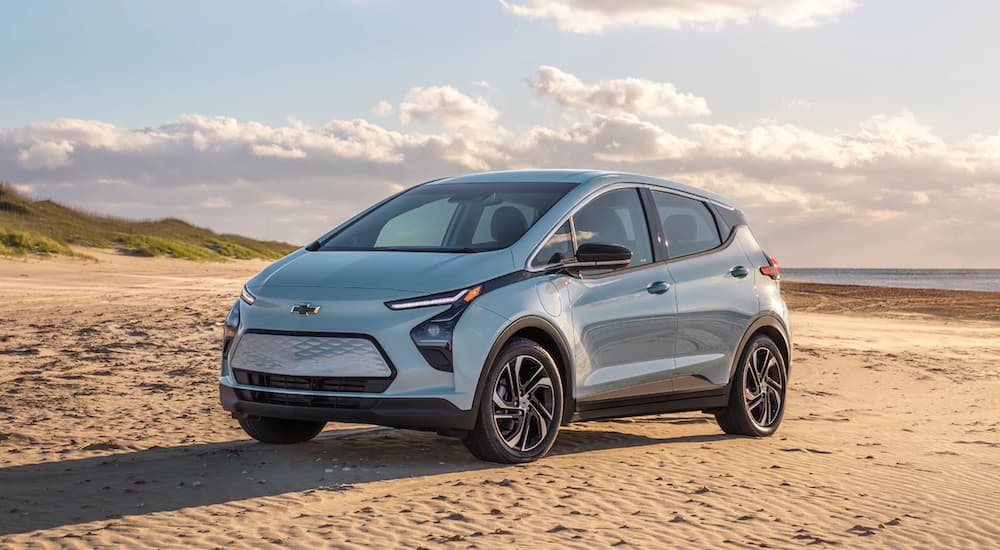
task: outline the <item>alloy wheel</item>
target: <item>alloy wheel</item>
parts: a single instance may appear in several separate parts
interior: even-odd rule
[[[780,418],[784,402],[785,386],[785,375],[784,370],[770,349],[766,347],[758,347],[748,356],[743,378],[744,401],[748,415],[755,425],[765,429],[775,425]]]
[[[543,443],[552,427],[555,405],[555,398],[552,381],[541,362],[529,355],[519,355],[503,366],[498,376],[492,392],[492,413],[494,426],[499,436],[511,450],[527,453],[531,451]]]

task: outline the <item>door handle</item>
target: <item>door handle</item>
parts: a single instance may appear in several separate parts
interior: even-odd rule
[[[732,277],[739,278],[744,278],[749,275],[749,271],[746,267],[742,266],[735,266],[728,272]]]
[[[648,285],[646,289],[648,293],[653,294],[664,294],[671,288],[671,284],[661,281],[656,281]]]

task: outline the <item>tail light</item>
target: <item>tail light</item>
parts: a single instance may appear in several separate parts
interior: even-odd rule
[[[768,276],[773,280],[780,280],[781,276],[781,270],[779,265],[776,259],[772,257],[767,257],[768,262],[767,266],[760,267],[760,272],[764,275]]]

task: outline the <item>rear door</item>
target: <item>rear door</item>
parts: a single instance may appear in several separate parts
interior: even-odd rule
[[[629,267],[603,272],[588,271],[578,278],[569,279],[565,291],[570,307],[577,344],[577,401],[583,408],[607,400],[669,392],[669,379],[674,366],[674,343],[676,339],[676,302],[669,291],[672,281],[665,264],[655,262],[649,227],[638,189],[629,187],[608,191],[592,200],[572,216],[571,223],[575,246],[590,242],[623,245],[633,251],[633,259]]]
[[[758,309],[753,273],[754,265],[730,235],[722,236],[711,212],[705,203],[695,198],[661,191],[651,191],[654,206],[664,234],[669,260],[667,264],[674,284],[672,292],[677,305],[677,332],[675,352],[676,368],[673,387],[677,391],[695,391],[708,390],[726,384],[736,348]]]

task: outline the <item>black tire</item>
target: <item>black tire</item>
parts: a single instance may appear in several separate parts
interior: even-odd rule
[[[523,338],[513,338],[505,344],[488,370],[479,401],[476,426],[464,439],[465,446],[477,457],[487,461],[510,464],[531,462],[545,456],[554,444],[562,418],[564,404],[562,384],[558,369],[551,355],[535,341]],[[503,403],[511,402],[510,407],[500,407],[494,399],[495,392]],[[509,390],[513,386],[523,388],[524,396],[520,390],[517,396]],[[510,374],[518,371],[520,378],[516,383]],[[516,442],[512,445],[503,434],[507,434]]]
[[[758,334],[747,343],[742,352],[731,382],[729,403],[726,408],[715,411],[715,417],[722,430],[728,434],[756,437],[764,437],[772,435],[779,427],[785,411],[787,388],[787,368],[784,358],[776,344],[766,335]],[[760,383],[760,369],[754,369],[754,365],[763,365],[765,381]]]
[[[238,419],[241,427],[249,436],[258,441],[270,444],[290,444],[299,443],[311,440],[322,431],[326,423],[322,421],[307,421],[255,416],[245,416]]]

